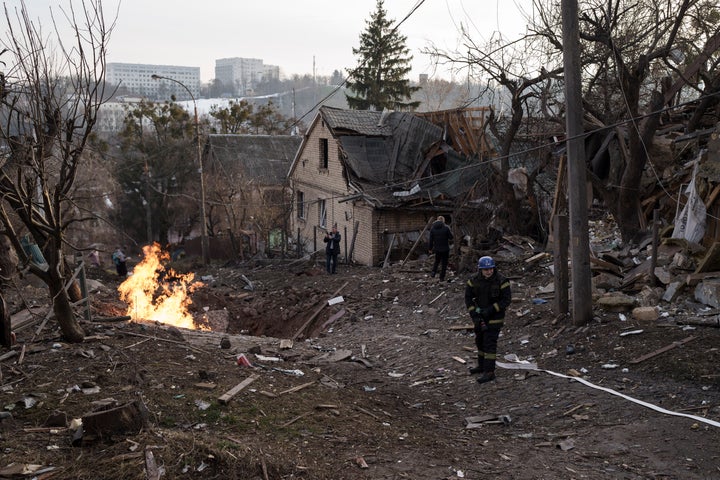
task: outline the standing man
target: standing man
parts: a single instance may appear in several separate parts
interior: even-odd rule
[[[341,236],[337,230],[337,225],[333,225],[331,233],[327,231],[323,241],[326,243],[326,268],[328,274],[336,274],[337,262],[338,255],[340,252],[340,244]]]
[[[470,374],[483,374],[476,381],[481,384],[494,380],[498,338],[502,327],[506,309],[511,304],[511,295],[510,282],[497,271],[493,257],[483,256],[478,261],[478,272],[468,280],[465,291],[465,303],[474,325],[475,341],[478,353],[478,366],[470,368]]]
[[[434,264],[431,275],[432,278],[437,274],[438,266],[440,266],[440,275],[439,277],[442,282],[445,279],[449,256],[450,248],[450,243],[453,239],[452,233],[449,227],[445,224],[445,220],[443,216],[438,216],[436,221],[433,224],[430,230],[428,248],[429,252],[435,254]]]

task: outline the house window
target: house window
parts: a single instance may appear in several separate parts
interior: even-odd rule
[[[297,218],[300,219],[305,219],[305,211],[304,192],[298,190],[297,195],[297,207],[296,205],[297,213]]]
[[[324,199],[318,201],[319,215],[319,226],[322,228],[327,228],[327,217],[326,202]]]
[[[328,147],[328,139],[324,138],[319,138],[320,160],[320,169],[328,169],[329,154]]]

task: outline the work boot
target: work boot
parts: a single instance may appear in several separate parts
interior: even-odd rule
[[[469,370],[470,375],[481,374],[484,372],[484,366],[483,368],[484,361],[483,357],[478,356],[478,365],[475,367],[470,367]]]
[[[489,382],[495,380],[495,373],[492,371],[487,371],[489,372],[484,372],[482,376],[477,379],[477,383],[481,384]]]

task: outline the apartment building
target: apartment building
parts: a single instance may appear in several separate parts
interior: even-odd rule
[[[215,78],[220,81],[225,88],[224,94],[235,96],[252,95],[255,88],[258,83],[271,79],[279,79],[279,66],[269,65],[265,65],[262,59],[246,58],[231,58],[217,59],[215,69]]]
[[[120,88],[121,92],[144,97],[155,100],[166,100],[174,95],[177,100],[190,100],[187,90],[178,83],[162,79],[158,80],[151,77],[155,75],[171,78],[186,86],[195,98],[199,97],[201,84],[199,67],[123,63],[108,63],[106,67],[106,83]]]

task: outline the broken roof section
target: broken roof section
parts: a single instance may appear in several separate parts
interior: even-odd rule
[[[225,134],[212,134],[207,137],[206,153],[210,153],[213,157],[223,165],[241,167],[244,179],[259,185],[282,185],[286,183],[286,174],[289,166],[297,152],[302,140],[300,136],[280,135],[247,135]]]
[[[484,176],[484,171],[480,164],[454,151],[444,140],[444,129],[412,113],[402,112],[345,110],[321,106],[320,114],[343,150],[343,160],[348,183],[367,201],[377,207],[393,207],[417,205],[428,202],[451,200],[457,195],[462,195],[480,178]]]

